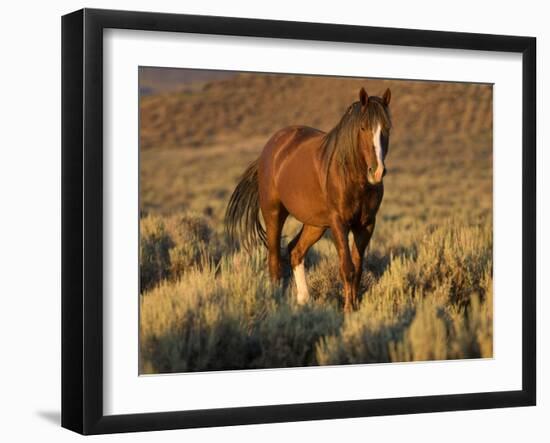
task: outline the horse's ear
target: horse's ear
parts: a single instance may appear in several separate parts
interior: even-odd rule
[[[359,96],[362,107],[366,107],[368,100],[368,95],[365,89],[362,87],[359,93]]]
[[[385,105],[388,106],[391,100],[391,92],[389,88],[387,88],[383,95],[383,100]]]

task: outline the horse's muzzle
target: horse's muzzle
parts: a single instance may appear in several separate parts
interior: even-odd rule
[[[380,184],[383,178],[386,174],[386,168],[383,166],[379,166],[373,174],[372,168],[369,168],[368,173],[368,180],[371,184],[375,185]]]

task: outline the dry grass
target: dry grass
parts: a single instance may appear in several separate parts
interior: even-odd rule
[[[392,81],[395,129],[387,165],[386,192],[366,261],[359,310],[347,316],[341,311],[342,295],[336,252],[328,233],[306,257],[307,276],[313,298],[307,306],[296,306],[293,282],[287,277],[281,286],[274,287],[268,282],[264,251],[260,249],[250,255],[227,250],[221,221],[227,200],[245,166],[257,156],[265,141],[264,132],[270,132],[273,124],[305,123],[288,107],[272,104],[276,115],[271,119],[267,110],[237,101],[245,92],[257,102],[268,93],[257,85],[276,87],[288,101],[305,103],[301,108],[312,120],[335,122],[341,111],[340,102],[353,100],[354,85],[336,79],[305,80],[251,79],[247,76],[214,82],[194,93],[151,96],[142,102],[142,109],[166,106],[158,125],[192,131],[190,142],[176,147],[177,130],[162,130],[164,144],[151,137],[141,152],[141,183],[140,264],[141,272],[140,349],[140,373],[148,373],[446,359],[492,357],[492,149],[489,87],[476,85],[429,84]],[[220,106],[230,115],[236,109],[243,109],[241,123],[230,124],[231,116],[224,117],[207,138],[200,126],[206,110],[218,112]],[[324,108],[306,99],[314,92],[322,90],[330,80],[344,91]],[[184,125],[179,119],[196,103],[211,103],[188,115],[191,120]],[[285,244],[300,225],[291,219],[285,228]],[[422,112],[422,98],[436,105],[435,116]],[[317,106],[324,111],[308,115],[308,108]],[[255,133],[252,129],[259,120],[267,122]],[[205,100],[217,91],[218,100]],[[147,138],[152,133],[150,128],[141,136]]]

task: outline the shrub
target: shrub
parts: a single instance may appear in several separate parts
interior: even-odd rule
[[[205,260],[219,261],[220,254],[218,241],[217,237],[213,234],[212,230],[204,218],[190,214],[183,214],[185,215],[174,216],[167,220],[167,226],[174,243],[169,252],[170,258],[170,274],[174,279],[181,275],[188,269],[193,266],[199,265]]]
[[[316,343],[324,336],[336,333],[341,325],[343,317],[340,311],[333,309],[325,309],[313,306],[293,307],[285,303],[260,323],[255,333],[261,353],[251,364],[252,367],[263,367],[268,368],[310,366],[319,364],[315,352]]]
[[[146,216],[140,220],[140,292],[148,289],[158,282],[168,277],[170,272],[170,249],[173,245],[173,241],[168,234],[165,228],[164,222],[159,217]]]
[[[148,215],[140,219],[140,288],[141,292],[149,289],[163,280],[168,279],[174,280],[179,277],[187,270],[195,266],[199,266],[209,261],[218,262],[220,257],[220,251],[219,240],[205,220],[195,215],[185,214],[164,218]]]
[[[245,322],[238,310],[229,305],[219,287],[211,284],[215,271],[211,266],[201,271],[194,269],[186,273],[182,279],[174,283],[163,283],[152,290],[145,297],[141,297],[140,334],[140,343],[142,366],[142,371],[156,373],[224,369],[236,369],[245,367],[246,349],[247,344]]]

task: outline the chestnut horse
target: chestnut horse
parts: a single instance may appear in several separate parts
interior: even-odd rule
[[[339,259],[339,270],[344,289],[344,310],[349,311],[356,307],[362,271],[363,255],[375,228],[376,215],[382,201],[384,189],[382,180],[386,172],[384,160],[388,151],[391,122],[389,107],[391,94],[388,88],[382,97],[369,96],[363,87],[359,94],[359,100],[349,107],[337,125],[327,133],[307,126],[291,126],[280,130],[272,136],[265,146],[259,158],[247,168],[230,199],[225,216],[225,226],[230,239],[235,242],[239,237],[246,250],[261,241],[268,249],[268,264],[271,281],[279,281],[282,275],[280,244],[283,226],[289,214],[303,224],[299,234],[287,245],[297,290],[297,300],[301,305],[309,299],[304,267],[304,258],[309,248],[322,237],[327,228],[331,229]],[[348,237],[351,230],[353,237],[351,251]],[[260,210],[263,217],[265,230],[260,221]]]

